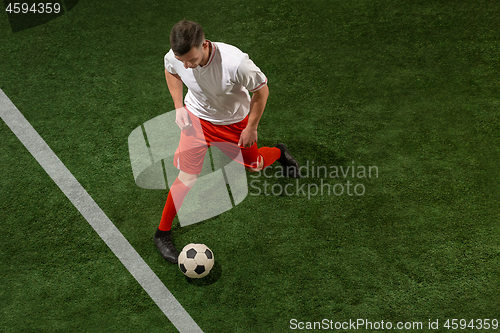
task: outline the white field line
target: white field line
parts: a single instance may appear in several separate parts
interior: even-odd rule
[[[180,333],[203,332],[196,323],[121,233],[46,143],[0,88],[0,116],[28,150],[93,228],[149,295],[177,329]]]

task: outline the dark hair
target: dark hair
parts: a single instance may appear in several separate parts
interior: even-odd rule
[[[201,27],[198,23],[190,21],[184,20],[179,22],[174,25],[171,31],[170,38],[170,46],[176,56],[181,56],[189,52],[193,46],[200,47],[204,40],[204,33]]]

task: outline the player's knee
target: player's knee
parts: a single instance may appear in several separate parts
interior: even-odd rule
[[[182,180],[181,181],[184,185],[190,188],[193,187],[197,179],[197,177],[196,177],[194,178],[193,178]]]
[[[189,187],[193,187],[199,175],[200,174],[194,174],[196,175],[186,173],[181,171],[179,174],[178,178],[185,186]]]
[[[258,165],[254,167],[255,164],[257,164],[257,163],[251,163],[253,164],[249,167],[247,167],[247,171],[248,170],[251,172],[258,172],[262,170],[264,166],[264,161],[262,157],[261,157],[259,162],[258,162]]]
[[[247,167],[246,169],[250,171],[251,172],[258,172],[262,170],[263,168],[261,165],[260,167],[254,168]]]

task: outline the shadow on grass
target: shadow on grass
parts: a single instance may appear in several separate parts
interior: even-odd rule
[[[197,286],[207,286],[212,284],[218,281],[218,280],[222,275],[222,266],[216,261],[212,269],[208,275],[203,278],[195,279],[190,278],[186,276],[186,280],[189,284]]]
[[[339,148],[332,144],[319,143],[312,140],[297,140],[297,142],[292,142],[289,148],[292,153],[299,163],[301,165],[305,165],[307,161],[312,162],[317,166],[321,165],[324,166],[331,166],[333,165],[338,166],[346,164],[349,160],[342,156],[341,156],[338,150]]]

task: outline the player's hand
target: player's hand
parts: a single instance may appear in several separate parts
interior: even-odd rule
[[[180,108],[176,109],[176,117],[175,122],[179,127],[182,131],[183,130],[190,128],[192,125],[190,121],[189,116],[187,110],[183,107],[184,108]]]
[[[256,129],[252,129],[247,127],[241,133],[239,141],[238,146],[246,148],[250,147],[257,142],[257,138],[258,136],[257,131]]]

